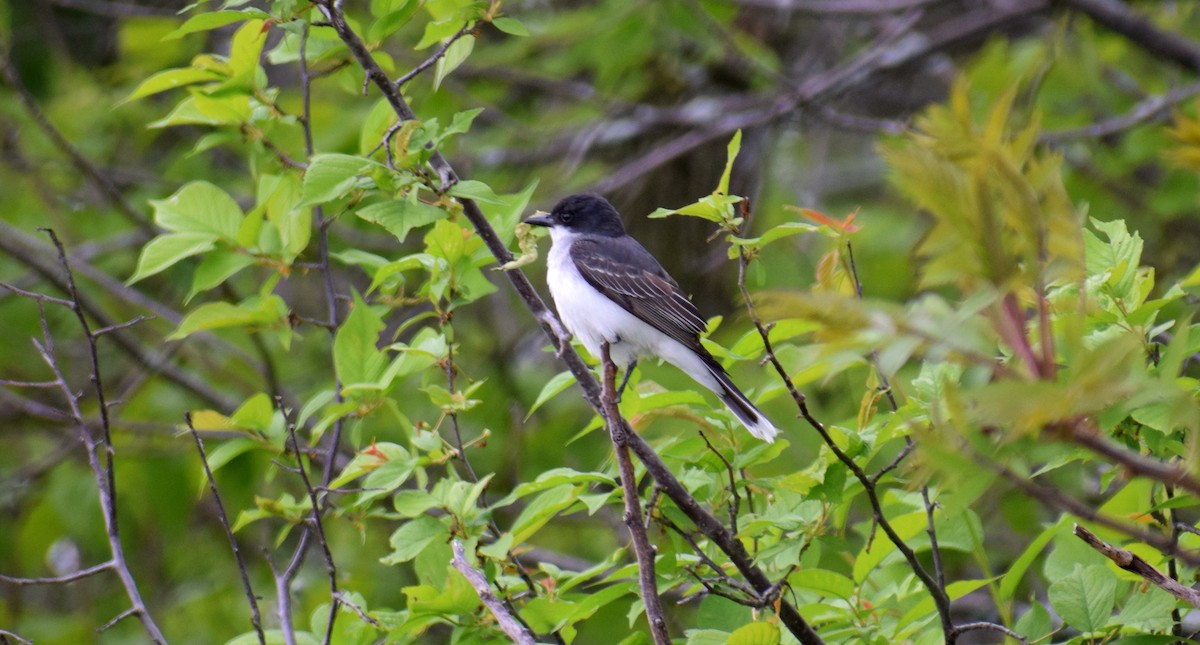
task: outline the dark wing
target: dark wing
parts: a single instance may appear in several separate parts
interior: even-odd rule
[[[570,255],[580,273],[586,281],[603,294],[640,319],[691,349],[706,354],[697,337],[707,329],[706,323],[695,306],[655,259],[632,238],[605,238],[603,253],[597,240],[579,238],[570,246]]]

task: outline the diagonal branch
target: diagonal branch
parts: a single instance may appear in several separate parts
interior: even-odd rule
[[[1145,560],[1126,549],[1116,547],[1103,541],[1085,527],[1076,524],[1073,533],[1094,549],[1110,559],[1120,568],[1138,575],[1148,582],[1200,610],[1200,591],[1186,586],[1167,576]]]
[[[627,438],[628,425],[623,420],[616,402],[616,367],[611,358],[609,344],[605,341],[601,346],[603,372],[602,411],[618,463],[625,505],[623,521],[630,533],[638,565],[638,582],[652,636],[656,645],[670,645],[671,641],[657,589],[655,562],[655,551],[649,542],[643,519],[635,472],[629,453]]]
[[[241,579],[251,610],[251,623],[254,628],[260,645],[266,645],[258,603],[248,576],[247,570],[217,487],[209,465],[203,442],[193,424],[191,413],[185,413],[185,422],[195,442],[208,483],[216,505],[219,520],[225,532],[235,559]]]

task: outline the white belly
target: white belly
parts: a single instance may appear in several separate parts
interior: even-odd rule
[[[568,253],[569,241],[560,239],[552,245],[548,258],[547,282],[561,320],[567,328],[598,360],[601,356],[600,346],[605,340],[609,343],[611,356],[615,364],[622,368],[641,356],[656,356],[673,364],[714,392],[719,386],[698,357],[680,343],[649,325],[597,291],[580,275]]]

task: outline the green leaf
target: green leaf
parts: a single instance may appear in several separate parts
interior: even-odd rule
[[[1086,634],[1095,632],[1103,628],[1108,622],[1114,605],[1117,580],[1115,576],[1105,565],[1092,565],[1088,566],[1076,565],[1074,571],[1069,575],[1052,583],[1047,591],[1051,605],[1067,624]]]
[[[150,202],[154,210],[154,221],[167,230],[178,233],[203,233],[230,241],[236,241],[244,214],[236,201],[222,189],[206,181],[195,181],[185,185],[165,200],[154,200]]]
[[[455,197],[471,199],[479,202],[504,205],[506,201],[501,198],[486,184],[480,181],[474,180],[464,180],[457,183],[450,189],[449,194]]]
[[[290,262],[306,248],[311,237],[312,221],[310,209],[296,207],[302,196],[302,183],[300,178],[294,173],[279,175],[264,174],[260,177],[257,195],[257,202],[265,211],[266,216],[278,234],[285,262]]]
[[[1033,562],[1055,535],[1061,532],[1068,522],[1068,517],[1064,516],[1056,523],[1046,528],[1029,544],[1004,575],[999,588],[999,598],[1006,600],[1012,598],[1017,589],[1018,585]]]
[[[788,581],[793,587],[814,591],[824,596],[833,596],[844,599],[850,599],[854,594],[857,588],[853,580],[839,573],[823,569],[804,569],[788,577]]]
[[[563,484],[546,491],[529,503],[513,523],[511,531],[517,544],[521,544],[559,513],[575,503],[578,497],[579,490],[577,486],[572,484]]]
[[[445,540],[449,538],[449,531],[439,520],[429,516],[422,516],[404,524],[392,534],[390,541],[393,552],[381,559],[382,564],[392,565],[409,561],[417,557],[423,549],[435,540],[441,539]]]
[[[743,626],[733,632],[726,641],[727,645],[778,645],[782,639],[778,625],[766,622],[755,622]]]
[[[387,357],[377,346],[379,335],[385,327],[382,320],[362,299],[361,295],[355,292],[352,307],[348,316],[337,332],[333,346],[335,372],[343,387],[356,384],[373,383],[380,377],[387,363]]]
[[[237,305],[224,302],[207,303],[190,312],[181,322],[179,326],[167,339],[178,340],[196,332],[219,328],[241,326],[270,326],[278,324],[286,324],[288,309],[286,303],[277,295],[271,294],[264,297],[254,296]]]
[[[255,263],[255,259],[246,254],[222,250],[206,254],[194,272],[191,289],[184,300],[185,305],[198,294],[221,284],[241,270]]]
[[[419,51],[451,37],[465,26],[462,20],[451,17],[451,18],[428,23],[426,26],[423,36],[414,49]]]
[[[551,378],[543,387],[541,391],[527,413],[525,419],[528,420],[541,405],[563,391],[576,381],[574,375],[569,371],[563,371]]]
[[[439,58],[435,66],[435,72],[433,84],[435,93],[439,88],[442,81],[468,58],[473,50],[475,37],[471,35],[465,35],[452,43],[441,58]]]
[[[229,58],[228,62],[231,70],[231,77],[226,86],[250,89],[254,87],[262,51],[268,35],[270,23],[258,19],[249,21],[237,30],[232,38]]]
[[[133,284],[145,278],[158,273],[172,266],[181,260],[213,249],[216,238],[212,234],[200,233],[175,233],[159,236],[153,239],[142,248],[134,275],[127,280],[126,284]]]
[[[358,184],[360,175],[375,164],[370,160],[363,157],[334,153],[314,155],[304,176],[302,198],[299,207],[327,202],[342,197]]]
[[[192,33],[211,30],[227,25],[255,18],[268,19],[270,15],[257,8],[249,8],[244,10],[228,10],[200,13],[191,17],[179,27],[165,36],[163,40],[177,39]]]
[[[854,560],[853,573],[854,580],[860,583],[864,581],[869,573],[886,557],[896,552],[895,545],[889,540],[875,540],[869,545],[871,549],[863,549]],[[907,540],[926,528],[927,524],[926,514],[922,511],[914,512],[892,519],[891,523],[895,531],[902,540]]]
[[[117,104],[120,105],[165,91],[197,83],[223,80],[225,76],[211,70],[193,68],[189,67],[167,70],[153,75],[145,80],[131,93]]]
[[[413,490],[407,490],[397,491],[393,497],[392,502],[394,508],[401,517],[410,518],[418,517],[428,510],[437,506],[439,502],[422,488]]]
[[[397,240],[403,242],[412,228],[428,225],[446,217],[447,213],[441,209],[424,203],[417,199],[415,191],[406,199],[398,199],[375,203],[354,211],[359,218],[379,225],[395,236]]]
[[[1041,602],[1034,601],[1030,603],[1030,609],[1019,618],[1014,626],[1014,630],[1027,638],[1030,642],[1039,641],[1053,631],[1053,620],[1048,611]]]
[[[727,161],[718,185],[717,191],[718,195],[723,196],[728,195],[728,188],[733,164],[740,150],[742,135],[741,129],[738,129],[727,146]]]
[[[525,25],[515,18],[507,17],[500,17],[493,20],[492,23],[496,28],[505,33],[520,37],[528,37],[530,34]]]
[[[1149,631],[1169,631],[1173,622],[1172,612],[1178,604],[1174,597],[1162,590],[1154,587],[1144,588],[1136,587],[1131,593],[1129,599],[1119,613],[1110,620],[1110,625],[1136,627]]]

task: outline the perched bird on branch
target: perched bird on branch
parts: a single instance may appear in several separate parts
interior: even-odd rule
[[[779,431],[734,384],[725,370],[701,344],[700,336],[708,326],[693,303],[654,257],[626,231],[615,208],[601,196],[588,193],[565,197],[548,213],[538,213],[525,220],[528,224],[548,227],[553,242],[548,258],[547,281],[562,322],[594,356],[599,356],[602,342],[609,342],[612,361],[625,367],[624,387],[639,357],[656,356],[676,366],[697,382],[715,393],[754,436],[771,443]]]

